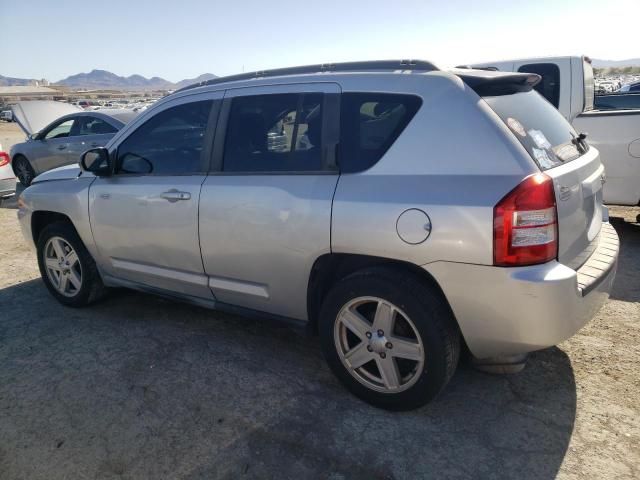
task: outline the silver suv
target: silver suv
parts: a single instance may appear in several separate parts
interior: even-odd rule
[[[80,167],[65,167],[40,175],[20,198],[19,218],[26,238],[35,244],[42,277],[51,294],[67,306],[83,306],[101,297],[107,287],[130,287],[225,311],[302,323],[317,329],[327,363],[348,389],[366,401],[387,409],[408,409],[423,405],[443,389],[455,371],[463,344],[480,364],[502,368],[517,362],[522,354],[551,346],[571,336],[596,313],[608,297],[615,273],[619,242],[601,202],[604,173],[598,154],[533,87],[540,78],[536,75],[467,70],[440,71],[428,62],[384,61],[300,67],[218,79],[178,91],[158,102],[116,134],[106,147],[85,152]]]

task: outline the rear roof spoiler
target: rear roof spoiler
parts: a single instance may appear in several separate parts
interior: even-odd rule
[[[497,96],[529,91],[541,81],[541,76],[536,74],[524,73],[501,72],[484,70],[470,69],[455,69],[451,72],[459,77],[480,96]]]

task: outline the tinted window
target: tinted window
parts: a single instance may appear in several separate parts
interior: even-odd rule
[[[74,121],[73,119],[69,119],[55,126],[50,130],[46,133],[44,138],[47,139],[64,138],[70,136],[70,134]]]
[[[303,94],[280,94],[238,97],[233,99],[228,122],[224,152],[223,170],[227,172],[273,172],[282,171],[293,172],[322,170],[322,109],[323,93],[305,93]]]
[[[366,170],[375,164],[385,153],[401,133],[413,117],[421,105],[421,98],[410,95],[371,93],[346,93],[341,96],[340,148],[338,162],[341,171],[346,173]]]
[[[77,135],[81,136],[88,135],[92,135],[111,134],[117,132],[117,129],[105,121],[96,117],[85,116],[79,117],[74,128],[74,133],[71,135]]]
[[[632,92],[640,92],[640,83],[638,83],[630,86],[629,91]]]
[[[576,135],[575,131],[557,109],[543,99],[534,90],[529,92],[483,98],[489,105],[501,118],[536,161],[543,171],[579,157],[583,153],[572,141]],[[583,150],[587,148],[585,143]]]
[[[124,173],[170,175],[192,174],[206,171],[203,162],[202,153],[204,145],[204,137],[210,112],[212,105],[212,101],[202,101],[185,104],[162,111],[149,119],[118,146],[118,173]]]
[[[553,105],[558,108],[559,104],[560,88],[560,71],[557,65],[549,63],[541,63],[537,64],[530,64],[521,66],[518,70],[520,72],[532,73],[540,75],[542,79],[534,88]]]
[[[632,109],[640,109],[640,94],[634,94],[622,94],[600,95],[595,98],[595,105],[598,110]]]

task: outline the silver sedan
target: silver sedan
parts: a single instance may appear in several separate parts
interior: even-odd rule
[[[27,135],[27,141],[14,145],[10,152],[14,174],[24,186],[29,186],[34,178],[39,174],[57,167],[79,162],[80,154],[89,149],[104,145],[127,123],[137,114],[128,110],[83,111],[77,107],[66,103],[49,101],[20,102],[13,107],[14,117]]]

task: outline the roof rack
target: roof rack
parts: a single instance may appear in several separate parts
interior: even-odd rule
[[[354,72],[385,71],[406,70],[427,72],[440,70],[435,65],[430,62],[422,60],[378,60],[374,61],[364,61],[337,63],[328,63],[284,68],[251,72],[217,78],[193,84],[179,89],[175,93],[199,87],[237,81],[280,76],[331,72]]]

